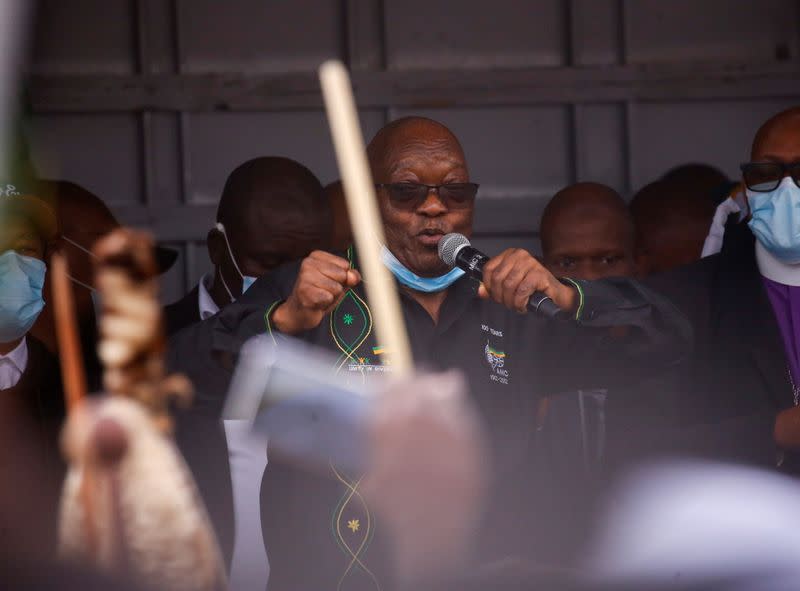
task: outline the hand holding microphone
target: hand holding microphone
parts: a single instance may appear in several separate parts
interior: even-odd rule
[[[552,318],[562,317],[565,312],[574,310],[578,302],[577,291],[555,278],[547,269],[526,250],[512,248],[506,250],[496,257],[490,258],[471,246],[469,240],[461,234],[452,233],[442,237],[438,247],[440,257],[448,266],[461,268],[471,277],[481,282],[478,292],[479,297],[486,299],[490,298],[512,310],[522,313],[533,311]]]

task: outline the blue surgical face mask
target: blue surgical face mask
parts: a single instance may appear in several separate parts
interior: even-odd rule
[[[253,285],[257,278],[252,276],[247,276],[242,273],[239,267],[230,245],[224,225],[220,222],[217,222],[215,227],[223,235],[230,258],[237,272],[240,276],[242,280],[242,295]],[[219,275],[222,281],[223,286],[231,299],[231,301],[235,301],[235,298],[226,283],[222,272],[220,271]]]
[[[10,250],[0,255],[0,342],[5,343],[12,342],[24,336],[31,328],[44,306],[42,291],[46,270],[46,264],[38,259],[22,255]]]
[[[786,176],[775,190],[767,193],[761,193],[749,190],[746,192],[751,213],[751,218],[748,225],[758,240],[771,254],[784,263],[793,264],[800,263],[800,190],[791,177]]]
[[[427,293],[438,292],[446,289],[465,274],[463,270],[455,267],[447,273],[438,277],[429,278],[416,275],[402,264],[389,250],[386,246],[382,246],[381,254],[384,265],[392,272],[395,277],[401,284],[414,290]]]

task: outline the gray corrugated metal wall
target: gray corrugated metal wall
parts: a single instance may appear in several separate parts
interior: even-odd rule
[[[475,230],[484,247],[492,251],[511,243],[537,249],[538,216],[545,201],[559,188],[577,179],[603,181],[628,194],[672,166],[687,161],[708,161],[735,177],[756,126],[768,115],[800,100],[800,2],[794,0],[99,0],[41,0],[33,54],[31,144],[35,162],[44,175],[78,181],[107,199],[123,221],[152,228],[160,239],[178,247],[184,256],[166,279],[165,299],[174,299],[208,267],[204,241],[225,176],[238,163],[255,155],[282,154],[306,163],[326,183],[337,176],[314,70],[323,59],[339,56],[353,68],[364,133],[369,137],[388,119],[410,113],[427,114],[451,126],[464,142],[474,179],[482,184]]]

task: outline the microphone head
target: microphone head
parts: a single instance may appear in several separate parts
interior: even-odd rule
[[[469,239],[461,233],[449,233],[440,240],[438,246],[438,254],[441,260],[449,267],[454,267],[456,262],[456,256],[459,250],[464,247],[470,245]]]

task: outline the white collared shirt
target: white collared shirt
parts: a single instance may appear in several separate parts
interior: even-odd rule
[[[5,355],[0,355],[0,390],[5,390],[14,387],[20,380],[27,366],[28,360],[28,351],[26,339],[24,336],[16,348]]]
[[[201,279],[198,285],[198,298],[199,314],[200,320],[205,320],[219,312],[219,308],[209,293],[208,285],[210,285],[212,278],[210,274],[206,273]]]
[[[787,286],[796,287],[800,286],[800,264],[792,264],[781,261],[776,257],[756,239],[755,246],[756,261],[760,274],[770,280]]]
[[[234,505],[235,535],[229,585],[231,589],[246,591],[261,591],[266,587],[269,571],[269,564],[264,546],[261,525],[260,492],[261,483],[267,462],[266,441],[251,435],[251,425],[249,421],[233,420],[223,420],[227,443]],[[198,302],[200,319],[205,320],[218,313],[219,309],[209,292],[212,275],[207,273],[201,279],[198,285]]]
[[[747,210],[746,200],[742,190],[731,195],[717,207],[706,239],[703,246],[701,257],[702,258],[716,254],[721,251],[724,239],[725,225],[729,216],[734,213],[739,213],[738,220],[740,223],[745,217]]]
[[[231,471],[231,483],[233,490],[233,509],[236,534],[233,543],[233,556],[231,560],[230,588],[245,591],[261,591],[266,586],[269,575],[269,564],[261,530],[261,483],[267,464],[267,442],[251,435],[251,421],[224,420],[225,438],[228,444],[228,460]],[[197,302],[200,320],[206,320],[220,311],[209,292],[212,275],[206,272],[197,286]]]
[[[223,421],[228,448],[233,497],[235,526],[235,535],[229,582],[229,588],[244,591],[262,591],[267,584],[269,573],[269,564],[264,544],[261,523],[261,483],[267,464],[267,440],[252,433],[252,421],[227,419]]]

